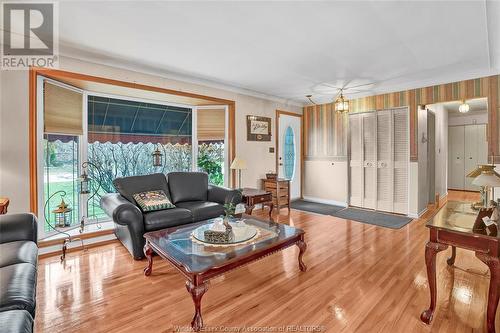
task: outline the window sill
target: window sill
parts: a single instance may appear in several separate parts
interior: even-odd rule
[[[106,235],[113,234],[114,229],[114,225],[113,221],[108,221],[100,223],[100,228],[95,224],[85,225],[84,232],[80,233],[78,228],[73,228],[64,232],[75,238],[85,239],[94,238],[100,236]],[[45,238],[39,240],[38,243],[39,248],[51,246],[62,243],[61,242],[68,236],[58,233]]]

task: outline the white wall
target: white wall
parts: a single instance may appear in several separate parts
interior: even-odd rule
[[[5,196],[10,198],[9,212],[20,212],[29,210],[29,170],[28,151],[29,147],[28,134],[28,73],[25,71],[0,71],[0,79],[1,83],[0,92],[0,196]]]
[[[70,58],[61,57],[59,69],[114,79],[206,95],[236,101],[236,155],[246,159],[248,170],[242,171],[242,186],[255,187],[261,186],[259,179],[265,177],[266,172],[275,170],[275,153],[268,153],[269,147],[274,147],[274,126],[275,110],[279,109],[302,114],[302,107],[250,96],[231,91],[183,82],[152,75],[119,68],[95,64]],[[18,212],[29,211],[28,116],[28,71],[23,71],[1,72],[0,82],[1,87],[0,132],[0,196],[8,196],[11,200],[8,212]],[[246,142],[246,115],[258,115],[272,118],[272,130],[273,136],[271,142]]]
[[[436,104],[426,106],[436,114],[435,139],[435,145],[436,149],[435,162],[435,188],[441,198],[447,194],[447,182],[448,160],[448,123],[449,119],[447,110],[443,106],[442,104]]]
[[[427,110],[423,109],[419,109],[418,112],[418,210],[419,214],[425,210],[429,201],[428,194],[429,194],[427,173],[428,169],[427,152],[427,142],[422,142],[422,137],[428,138],[427,127]]]

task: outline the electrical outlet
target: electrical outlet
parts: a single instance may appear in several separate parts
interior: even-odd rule
[[[269,147],[269,153],[274,153],[275,151],[274,147]]]

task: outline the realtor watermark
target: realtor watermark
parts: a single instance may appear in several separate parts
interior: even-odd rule
[[[322,325],[282,325],[280,326],[206,326],[201,328],[200,332],[236,332],[240,333],[255,332],[267,333],[272,332],[284,332],[288,333],[292,332],[296,333],[305,332],[326,332],[326,327]],[[186,326],[174,326],[173,329],[174,332],[193,332],[195,331],[192,327]]]
[[[59,28],[58,23],[58,2],[1,2],[2,36],[0,69],[5,70],[24,70],[32,67],[58,68],[58,41],[59,37],[58,32]]]

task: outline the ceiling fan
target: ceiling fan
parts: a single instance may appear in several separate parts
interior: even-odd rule
[[[344,97],[343,93],[347,90],[354,92],[363,92],[364,90],[355,89],[357,88],[375,84],[373,83],[366,83],[353,86],[349,86],[346,84],[341,87],[334,86],[327,83],[322,84],[325,85],[338,91],[334,98],[334,103],[335,111],[341,113],[349,111],[349,103],[348,99]],[[312,104],[317,105],[312,98],[312,94],[304,95]]]

